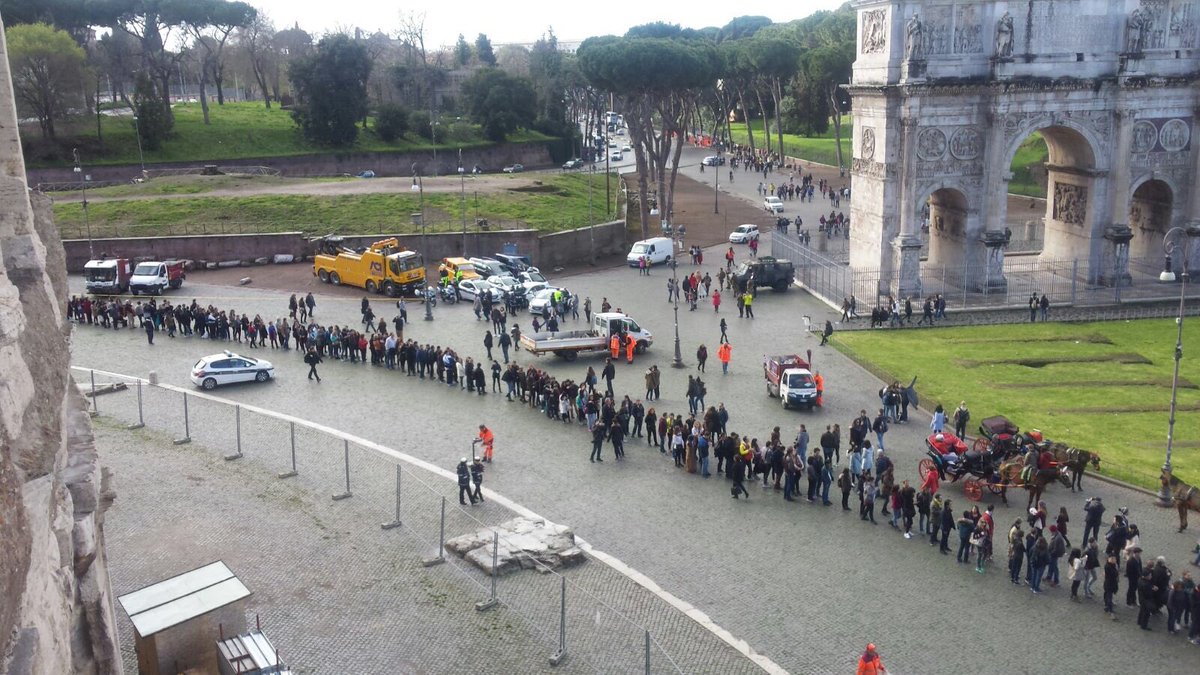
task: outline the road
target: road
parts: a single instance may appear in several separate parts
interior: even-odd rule
[[[1183,639],[1166,637],[1160,618],[1149,635],[1135,629],[1133,611],[1121,606],[1116,624],[1104,619],[1098,602],[1070,603],[1063,588],[1032,597],[1027,588],[1010,586],[997,568],[981,576],[939,555],[920,539],[905,540],[885,525],[872,527],[835,507],[787,504],[778,492],[751,485],[751,499],[731,501],[725,480],[684,474],[656,451],[631,442],[626,462],[588,463],[589,442],[582,429],[555,423],[499,396],[480,397],[364,365],[325,363],[320,384],[307,381],[299,355],[267,352],[280,368],[274,383],[220,390],[226,398],[283,411],[359,434],[450,469],[482,421],[497,434],[496,462],[489,474],[490,487],[555,521],[570,524],[593,545],[626,562],[792,672],[847,672],[867,641],[876,642],[893,672],[1050,672],[1061,670],[1068,653],[1072,670],[1166,672],[1186,670],[1196,655]],[[816,436],[827,423],[847,424],[860,409],[876,410],[879,381],[804,331],[805,317],[822,321],[829,309],[800,291],[759,294],[753,320],[739,318],[729,301],[722,308],[734,349],[731,373],[706,372],[709,406],[723,401],[731,412],[730,429],[764,439],[778,425],[787,438],[804,422]],[[678,313],[685,370],[671,369],[673,314],[665,299],[666,271],[658,267],[649,278],[616,266],[567,278],[567,286],[599,303],[606,297],[656,334],[655,346],[632,366],[619,363],[615,390],[642,397],[642,372],[653,362],[663,370],[662,400],[652,403],[660,411],[685,412],[686,374],[695,373],[695,349],[703,341],[715,353],[719,322],[710,305]],[[151,348],[141,331],[115,332],[80,326],[72,338],[74,364],[145,376],[152,369],[166,382],[187,386],[187,369],[198,357],[231,345],[159,337]],[[785,411],[765,396],[760,365],[764,354],[803,352],[810,348],[827,383],[827,406],[813,413]],[[1111,510],[1128,504],[1148,555],[1166,555],[1177,575],[1187,568],[1195,536],[1173,533],[1174,513],[1155,509],[1149,497],[1087,479],[1087,494],[1101,495]],[[421,308],[411,306],[407,337],[456,347],[462,355],[483,358],[484,322],[476,322],[469,306],[437,307],[434,322],[420,322]],[[190,283],[182,296],[270,318],[285,313],[287,293]],[[901,478],[915,479],[928,421],[918,413],[912,425],[895,427],[886,440]],[[317,317],[325,322],[354,325],[359,315],[357,298],[318,295]],[[530,359],[518,352],[517,360],[575,380],[603,360]],[[1081,531],[1083,497],[1054,486],[1047,499],[1052,513],[1067,505],[1075,538]],[[997,506],[1001,528],[1021,516],[1020,505]],[[714,274],[723,246],[708,249],[704,271]],[[959,486],[944,487],[956,510],[967,507]],[[395,311],[375,301],[379,316],[390,319]],[[979,418],[999,411],[974,411]]]

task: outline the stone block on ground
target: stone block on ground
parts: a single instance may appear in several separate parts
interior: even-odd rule
[[[586,560],[583,551],[576,546],[573,531],[567,526],[547,522],[543,520],[518,517],[505,522],[495,528],[484,528],[477,531],[449,539],[445,545],[446,550],[472,563],[489,575],[503,575],[522,569],[537,569],[542,571],[576,565]],[[499,531],[500,537],[493,566],[493,531]]]

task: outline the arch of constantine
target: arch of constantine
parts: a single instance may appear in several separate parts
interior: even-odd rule
[[[1045,140],[1048,150],[1042,259],[1075,259],[1086,283],[1118,286],[1130,284],[1129,260],[1154,260],[1162,270],[1165,232],[1182,227],[1172,266],[1180,269],[1187,254],[1191,269],[1200,270],[1200,197],[1192,195],[1200,172],[1200,139],[1195,138],[1200,94],[1200,0],[857,0],[857,55],[849,89],[853,104],[851,269],[880,269],[880,293],[921,294],[920,265],[957,266],[968,272],[965,283],[978,290],[1004,287],[1010,167],[1021,143],[1036,132]]]

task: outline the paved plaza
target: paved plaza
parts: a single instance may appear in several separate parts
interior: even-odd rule
[[[920,538],[905,540],[885,524],[872,527],[836,507],[788,504],[779,493],[750,484],[751,499],[732,501],[724,477],[705,479],[676,470],[669,458],[630,439],[625,462],[588,463],[589,437],[579,426],[566,426],[495,394],[483,397],[371,366],[327,361],[320,369],[323,383],[308,382],[300,356],[266,349],[257,352],[277,364],[278,379],[265,386],[230,387],[216,392],[221,397],[286,413],[347,431],[451,470],[482,422],[497,433],[496,457],[484,485],[555,522],[571,525],[589,544],[619,559],[789,671],[799,673],[848,672],[868,640],[876,643],[892,672],[945,672],[1180,671],[1200,654],[1182,638],[1166,636],[1161,618],[1151,634],[1137,630],[1132,609],[1118,606],[1119,622],[1105,620],[1099,602],[1069,603],[1066,588],[1050,589],[1040,597],[1008,584],[1003,569],[990,568],[984,576],[939,554]],[[695,373],[695,350],[702,341],[715,355],[721,315],[728,321],[733,353],[731,373],[723,377],[715,357],[708,362],[706,405],[726,404],[730,430],[765,439],[776,425],[787,439],[804,422],[815,439],[828,423],[847,426],[860,409],[877,410],[879,381],[804,330],[805,324],[835,317],[830,309],[796,288],[782,295],[764,291],[754,304],[756,319],[740,319],[730,298],[717,316],[704,298],[695,313],[680,306],[679,330],[686,369],[672,370],[673,319],[666,295],[667,270],[656,268],[648,278],[629,268],[610,268],[557,280],[599,305],[605,297],[655,334],[654,347],[631,366],[619,362],[614,389],[635,399],[644,396],[642,373],[653,363],[663,370],[662,399],[647,405],[661,412],[686,413],[686,375]],[[71,338],[74,364],[145,377],[152,369],[163,382],[188,387],[187,371],[199,356],[242,346],[160,335],[150,347],[140,329],[117,332],[83,326]],[[1053,486],[1046,497],[1051,513],[1068,506],[1074,542],[1082,531],[1084,495],[1100,495],[1111,511],[1126,504],[1140,529],[1147,556],[1165,555],[1177,577],[1188,569],[1196,533],[1175,534],[1175,512],[1156,509],[1150,497],[1087,478],[1083,496]],[[761,366],[765,354],[802,353],[810,348],[826,383],[826,408],[811,413],[784,410],[766,396]],[[405,337],[453,347],[463,356],[483,358],[485,322],[475,320],[469,305],[437,306],[434,322],[421,322],[422,307],[410,304]],[[191,283],[173,299],[198,301],[270,319],[286,314],[287,293]],[[897,478],[915,481],[929,419],[919,411],[910,425],[894,425],[885,443],[897,466]],[[336,295],[317,294],[316,318],[324,323],[357,324],[359,297],[343,291]],[[560,378],[580,380],[589,365],[600,369],[603,358],[582,358],[574,363],[515,352],[517,363],[545,368]],[[243,464],[210,465],[194,474],[209,482],[229,481]],[[999,533],[1022,515],[1023,494],[1016,494],[1013,507],[996,506]],[[121,580],[120,548],[135,537],[112,537],[114,579]],[[725,246],[707,249],[703,271],[715,274]],[[957,512],[969,507],[958,485],[943,486]],[[230,421],[191,420],[209,433],[228,432]],[[390,321],[396,310],[381,298],[372,299],[376,314]],[[180,412],[163,412],[170,420],[147,421],[152,426],[180,426]],[[243,517],[269,521],[273,512],[248,509]],[[359,547],[359,539],[342,532],[337,545]],[[340,579],[312,579],[336,594]],[[218,541],[207,541],[212,558],[225,556]],[[333,461],[327,492],[336,490],[336,449]],[[818,198],[805,222],[829,207]],[[163,461],[146,442],[146,464]],[[163,441],[156,451],[167,457],[179,451]],[[269,449],[277,466],[286,460],[278,445]],[[737,184],[753,195],[755,185],[739,175]],[[730,672],[697,664],[692,672]],[[163,480],[186,480],[173,471],[164,471]],[[348,598],[344,612],[361,610]],[[972,410],[977,420],[995,411]],[[479,672],[512,672],[488,666]],[[528,315],[516,319],[528,331]],[[268,448],[247,447],[247,456]],[[397,575],[422,572],[404,567]],[[583,323],[566,320],[564,330]]]

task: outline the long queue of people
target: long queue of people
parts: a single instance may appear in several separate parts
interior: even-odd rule
[[[849,502],[856,494],[860,521],[876,524],[875,507],[905,539],[924,539],[948,556],[952,536],[958,535],[956,561],[984,574],[994,562],[994,542],[1000,527],[992,505],[981,511],[976,505],[956,516],[952,500],[941,495],[935,471],[917,488],[896,477],[896,468],[883,445],[888,422],[902,423],[904,416],[881,395],[885,407],[873,423],[862,410],[851,424],[844,465],[840,424],[832,424],[814,441],[804,424],[794,438],[785,439],[781,427],[773,427],[765,442],[730,428],[730,413],[724,404],[706,405],[707,386],[699,376],[690,376],[686,391],[688,414],[659,410],[652,402],[660,399],[661,375],[654,364],[644,371],[645,399],[615,393],[616,366],[610,357],[598,375],[590,365],[579,379],[559,379],[545,370],[510,362],[505,347],[505,367],[489,355],[490,365],[446,347],[403,338],[403,317],[396,316],[394,334],[383,320],[365,330],[315,324],[309,307],[307,327],[298,318],[269,320],[208,306],[148,302],[139,304],[74,297],[67,303],[72,320],[111,328],[140,321],[168,332],[287,349],[296,348],[315,371],[312,355],[353,363],[368,363],[481,396],[491,391],[564,425],[579,426],[590,438],[590,462],[602,462],[606,442],[617,460],[625,460],[627,443],[646,443],[683,473],[726,477],[732,499],[750,499],[749,483],[780,494],[785,502],[832,506],[831,487],[837,486],[842,511],[854,511]],[[1143,564],[1141,536],[1125,509],[1120,509],[1102,538],[1104,506],[1098,497],[1085,504],[1083,535],[1074,546],[1068,536],[1071,519],[1064,506],[1051,523],[1045,502],[1014,522],[1005,535],[1008,580],[1028,585],[1034,595],[1060,585],[1063,556],[1074,602],[1094,598],[1093,584],[1103,576],[1104,611],[1113,618],[1122,575],[1127,580],[1125,604],[1138,609],[1137,625],[1149,631],[1151,618],[1166,612],[1168,633],[1188,630],[1190,641],[1200,645],[1200,590],[1186,571],[1176,579],[1161,555],[1152,564]],[[516,339],[501,330],[500,345],[520,351]],[[868,438],[874,430],[878,448]]]

